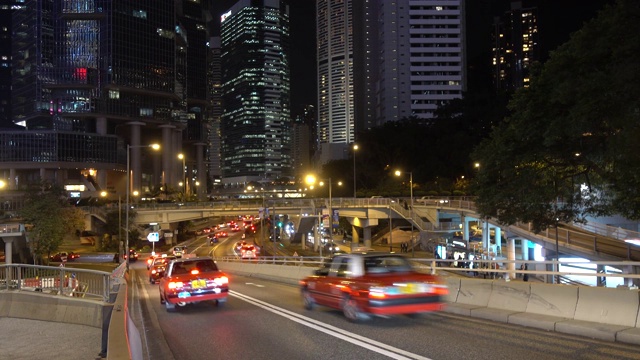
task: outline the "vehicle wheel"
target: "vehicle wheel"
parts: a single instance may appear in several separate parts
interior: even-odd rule
[[[161,304],[165,304],[165,301],[163,297],[161,292],[159,292],[159,296],[160,302]]]
[[[344,316],[351,322],[356,322],[360,320],[364,320],[369,317],[361,311],[358,306],[356,301],[350,296],[346,295],[342,302],[342,308]]]
[[[176,305],[171,303],[167,301],[165,301],[165,307],[167,312],[175,312],[176,310]]]
[[[315,306],[315,302],[314,300],[307,289],[303,289],[302,292],[303,305],[306,310],[313,310]]]
[[[219,299],[215,301],[215,303],[217,307],[223,307],[226,303],[226,299]]]
[[[155,284],[155,280],[151,278],[152,279],[149,279],[150,284]]]

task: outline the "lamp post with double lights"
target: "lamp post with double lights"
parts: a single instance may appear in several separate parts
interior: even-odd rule
[[[329,208],[328,206],[329,214],[329,222],[330,226],[329,233],[333,241],[332,231],[333,233],[333,222],[332,199],[332,178],[325,179],[317,179],[314,175],[310,174],[305,177],[305,181],[308,185],[312,186],[319,180],[319,185],[324,187],[324,181],[327,181],[329,185]],[[322,256],[322,249],[323,245],[321,239],[322,234],[320,233],[319,228],[322,221],[322,210],[320,212],[318,220],[318,224],[316,233],[318,237],[317,238],[319,242],[320,256]],[[342,185],[342,181],[337,184]]]
[[[353,148],[353,195],[354,193],[353,197],[355,198],[357,197],[356,186],[356,152],[359,148],[360,147],[356,144],[354,144],[352,150]]]
[[[126,166],[127,173],[126,180],[127,178],[126,196],[125,227],[126,231],[125,238],[125,246],[126,266],[128,270],[130,264],[129,247],[129,212],[130,204],[131,182],[130,157],[130,150],[133,148],[151,148],[155,150],[159,150],[161,146],[157,144],[145,145],[131,145],[127,144],[127,161]],[[138,193],[136,189],[136,194]]]
[[[183,153],[179,153],[178,155],[178,159],[182,160],[182,164],[183,180],[184,181],[180,182],[184,184],[184,199],[185,203],[187,201],[188,191],[187,172],[186,169],[186,157]]]
[[[411,175],[410,176],[410,202],[411,232],[411,242],[412,254],[414,254],[413,239],[413,233],[414,229],[413,224],[413,217],[414,219],[413,212],[413,208],[414,204],[413,197],[413,179],[412,172],[403,172],[399,170],[395,171],[395,176],[399,176],[403,174],[403,173]]]

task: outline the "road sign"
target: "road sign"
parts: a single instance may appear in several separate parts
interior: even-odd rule
[[[150,232],[147,237],[148,241],[153,242],[158,242],[159,240],[159,233],[157,232]]]

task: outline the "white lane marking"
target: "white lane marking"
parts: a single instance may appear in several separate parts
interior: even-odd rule
[[[296,313],[235,291],[229,290],[229,294],[237,298],[276,314],[329,335],[384,355],[394,359],[405,360],[415,359],[420,360],[433,360],[383,343],[382,343],[313,319]]]
[[[244,283],[247,285],[251,285],[262,288],[262,287],[266,287],[264,285],[252,283],[250,282]]]

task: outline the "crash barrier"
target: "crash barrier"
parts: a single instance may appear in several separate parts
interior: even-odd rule
[[[609,288],[567,285],[560,285],[514,281],[454,278],[450,276],[447,280],[450,290],[447,300],[446,312],[496,321],[595,338],[603,340],[640,344],[640,319],[638,315],[640,300],[640,293],[639,289],[619,288]]]
[[[111,277],[111,273],[93,270],[73,268],[31,265],[25,264],[9,264],[5,265],[0,265],[0,290],[10,290],[39,292],[54,295],[77,297],[103,301],[108,302],[112,282]]]
[[[640,291],[636,288],[611,288],[541,283],[518,281],[466,278],[451,276],[443,276],[448,285],[449,291],[443,311],[467,316],[589,337],[604,340],[640,344]],[[313,273],[314,268],[302,265],[296,266],[283,266],[235,261],[216,261],[219,268],[232,274],[251,276],[295,284],[302,278]]]

